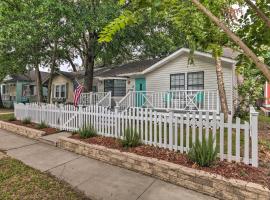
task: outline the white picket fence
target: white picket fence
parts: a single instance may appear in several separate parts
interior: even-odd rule
[[[173,150],[183,153],[188,151],[197,138],[201,141],[203,136],[207,138],[211,135],[214,139],[214,144],[218,149],[220,160],[242,162],[246,164],[251,164],[256,167],[258,166],[258,133],[257,128],[258,118],[258,114],[252,107],[250,114],[250,122],[241,123],[240,119],[237,117],[234,123],[231,115],[225,124],[223,114],[218,115],[214,112],[210,117],[208,112],[205,113],[199,112],[199,114],[192,113],[180,114],[172,111],[166,112],[158,112],[151,109],[143,108],[132,108],[120,113],[117,109],[113,111],[107,108],[99,106],[75,107],[71,105],[33,104],[15,104],[15,115],[17,119],[22,120],[29,117],[32,122],[39,123],[44,122],[52,127],[58,128],[62,130],[73,131],[77,131],[79,128],[89,124],[93,126],[100,135],[118,138],[123,138],[125,129],[130,128],[135,129],[139,134],[143,143]]]

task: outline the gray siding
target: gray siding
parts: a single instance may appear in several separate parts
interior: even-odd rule
[[[188,55],[184,54],[162,66],[160,68],[146,74],[146,85],[147,91],[165,91],[170,90],[170,74],[183,73],[191,72],[204,71],[204,89],[218,89],[216,76],[215,65],[214,60],[212,59],[201,57],[194,57],[194,65],[188,66]],[[233,87],[232,83],[233,79],[233,67],[227,63],[223,63],[225,88],[228,102],[229,109],[232,111],[233,99],[232,94],[233,96]]]

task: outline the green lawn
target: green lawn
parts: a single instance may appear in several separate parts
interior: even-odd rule
[[[0,120],[7,121],[10,119],[14,117],[14,114],[0,114]]]
[[[21,162],[17,160],[13,159],[7,157],[7,158],[0,159],[0,200],[20,200],[24,199],[26,200],[30,199],[34,200],[36,199],[40,200],[44,199],[49,200],[66,199],[70,200],[83,199],[87,199],[84,195],[79,192],[74,190],[71,186],[45,173],[39,171],[27,166]]]

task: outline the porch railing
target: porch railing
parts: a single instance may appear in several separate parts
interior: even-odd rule
[[[10,101],[11,100],[11,96],[8,94],[2,94],[2,100],[5,101]]]
[[[110,108],[111,106],[111,92],[109,92],[96,104],[99,106]]]
[[[90,92],[88,93],[81,93],[79,103],[79,105],[87,106],[85,105],[98,105],[106,96],[107,99],[109,92]]]
[[[219,96],[217,90],[171,90],[169,91],[158,92],[148,91],[130,91],[118,104],[120,110],[125,110],[132,107],[141,107],[158,109],[162,110],[169,109],[183,111],[200,111],[219,112]]]

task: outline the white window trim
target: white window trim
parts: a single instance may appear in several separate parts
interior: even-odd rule
[[[54,98],[58,98],[60,99],[61,98],[66,98],[67,94],[66,96],[67,92],[66,84],[57,84],[59,85],[55,85],[54,90]],[[66,87],[65,88],[65,92],[64,90],[65,94],[64,97],[61,97],[62,90],[62,86]],[[56,87],[59,87],[59,96],[57,97],[56,94]]]

